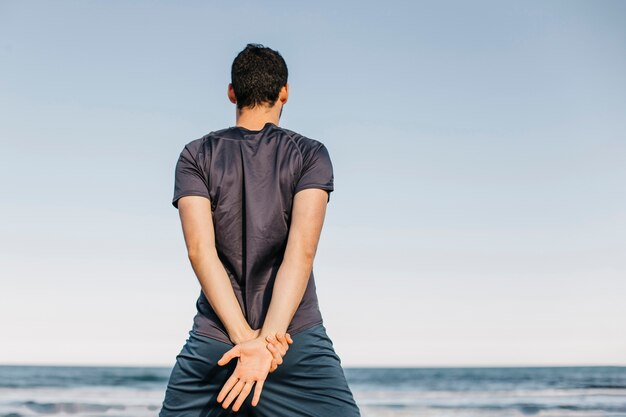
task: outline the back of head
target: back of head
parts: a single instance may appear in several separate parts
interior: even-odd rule
[[[237,99],[237,106],[240,110],[245,107],[253,108],[258,105],[273,105],[278,98],[281,88],[287,84],[288,72],[286,64],[279,52],[259,44],[247,44],[245,49],[239,53],[233,62],[231,70],[231,81],[234,93]]]

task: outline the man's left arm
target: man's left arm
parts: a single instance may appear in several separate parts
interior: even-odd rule
[[[201,196],[184,196],[177,201],[189,260],[207,299],[226,329],[231,340],[236,344],[253,337],[253,331],[244,316],[243,312],[234,292],[230,279],[218,255],[215,245],[214,229],[211,212],[211,204],[209,199]]]

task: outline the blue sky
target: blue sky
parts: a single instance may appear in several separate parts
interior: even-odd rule
[[[0,203],[0,363],[172,365],[191,327],[199,285],[187,260],[177,211],[171,205],[174,165],[183,145],[213,130],[235,125],[235,109],[225,96],[233,58],[250,41],[280,50],[289,67],[290,96],[280,124],[326,144],[334,164],[335,184],[314,268],[325,326],[345,366],[397,366],[626,364],[626,77],[626,4],[617,1],[333,2],[207,2],[1,1],[0,6]]]

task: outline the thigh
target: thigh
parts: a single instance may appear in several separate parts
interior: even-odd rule
[[[360,417],[360,412],[347,383],[340,359],[337,355],[322,323],[292,336],[294,343],[290,345],[282,363],[275,372],[269,374],[264,384],[259,403],[254,407],[250,407],[250,413],[257,417]]]
[[[159,417],[212,417],[235,416],[242,417],[248,415],[246,410],[250,402],[248,398],[237,413],[232,411],[232,404],[226,411],[217,400],[217,396],[228,378],[232,375],[238,361],[234,359],[222,367],[216,363],[225,352],[234,346],[190,331],[188,339],[177,357],[169,379]]]

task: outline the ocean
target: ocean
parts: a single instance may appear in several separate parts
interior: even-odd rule
[[[626,417],[626,367],[523,367],[463,368],[343,368],[363,417],[421,417],[425,416],[476,417],[510,417],[523,416],[552,417]],[[53,366],[0,366],[0,417],[61,416],[87,417],[124,416],[154,416],[158,414],[171,368],[163,367],[75,367]]]

